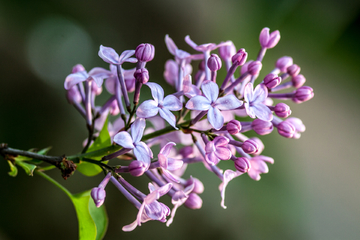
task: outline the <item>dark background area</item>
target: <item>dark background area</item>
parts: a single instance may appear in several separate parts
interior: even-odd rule
[[[155,59],[147,65],[151,81],[162,82],[165,61],[172,57],[168,52],[164,43],[165,33],[169,35],[181,49],[194,53],[183,39],[188,34],[197,44],[232,40],[238,48],[245,48],[249,54],[249,59],[255,59],[259,49],[258,35],[263,27],[281,31],[281,40],[277,47],[268,51],[263,62],[262,74],[269,72],[278,58],[284,56],[292,56],[295,63],[302,67],[301,73],[308,79],[306,84],[314,88],[315,98],[301,105],[290,104],[294,116],[302,119],[308,129],[299,140],[284,139],[275,132],[262,138],[266,146],[263,154],[273,157],[275,161],[268,174],[263,174],[261,181],[255,182],[247,176],[242,176],[230,183],[226,192],[226,211],[220,207],[219,180],[200,165],[189,166],[188,173],[202,180],[206,191],[202,194],[203,206],[200,210],[178,209],[174,222],[169,228],[159,222],[147,222],[130,233],[123,233],[120,228],[136,219],[137,210],[110,184],[107,188],[106,206],[110,221],[106,239],[305,239],[359,239],[360,231],[358,227],[360,220],[359,156],[357,152],[359,143],[359,109],[360,1],[267,1],[263,0],[247,1],[186,0],[182,1],[36,1],[0,0],[0,70],[1,74],[0,101],[0,142],[7,142],[11,147],[22,149],[53,147],[50,155],[75,154],[81,149],[81,144],[87,135],[84,119],[66,102],[63,81],[75,64],[82,63],[88,71],[95,66],[108,67],[97,55],[99,45],[111,46],[119,52],[128,49],[134,49],[138,44],[148,42],[156,47]],[[8,177],[9,165],[0,158],[0,239],[77,239],[77,223],[74,208],[66,195],[39,176],[29,177],[20,169],[17,178]],[[98,185],[103,176],[88,178],[78,173],[64,182],[57,171],[48,173],[72,192],[80,192]],[[144,177],[130,180],[135,186],[145,190],[148,180]],[[162,200],[171,206],[170,200],[163,196]]]

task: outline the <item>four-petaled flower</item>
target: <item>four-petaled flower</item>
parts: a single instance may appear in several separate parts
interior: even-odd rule
[[[131,126],[131,137],[128,132],[124,131],[122,131],[118,133],[114,136],[113,141],[118,144],[125,148],[129,149],[133,149],[135,155],[138,161],[140,161],[144,163],[147,169],[149,167],[151,160],[149,159],[153,157],[153,154],[151,150],[144,142],[140,141],[143,135],[143,134],[145,127],[145,119],[141,118],[137,118],[133,123]]]
[[[157,201],[160,197],[166,194],[172,187],[172,183],[169,183],[163,186],[156,189],[150,182],[148,186],[151,193],[144,197],[142,204],[139,209],[136,220],[132,223],[123,227],[122,230],[125,231],[130,231],[134,230],[137,226],[141,226],[141,223],[144,223],[150,220],[157,220],[162,222],[166,222],[166,218],[170,213],[170,209],[164,204]]]
[[[107,78],[111,75],[109,71],[99,67],[96,67],[89,71],[89,74],[86,70],[76,72],[68,75],[65,80],[64,84],[64,88],[67,90],[79,83],[86,81],[95,81],[95,82],[99,88],[101,87],[103,83],[103,79]]]
[[[228,147],[227,146],[229,142],[229,139],[223,136],[216,136],[213,141],[210,141],[206,144],[205,149],[206,155],[205,153],[207,163],[211,165],[215,165],[221,160],[229,160],[232,155],[232,154]]]
[[[207,118],[210,123],[215,129],[219,130],[223,126],[224,122],[224,118],[220,111],[221,110],[230,110],[235,109],[241,106],[243,102],[238,99],[232,94],[227,95],[223,97],[218,98],[219,92],[219,88],[217,84],[211,81],[203,81],[202,88],[201,86],[204,96],[196,96],[192,98],[187,102],[186,107],[191,110],[207,111]]]
[[[162,88],[159,84],[151,82],[145,83],[151,90],[152,95],[155,100],[147,100],[142,103],[138,108],[136,112],[137,116],[141,118],[149,118],[155,116],[159,112],[161,117],[165,119],[168,123],[176,129],[178,129],[176,126],[176,119],[174,115],[169,111],[177,111],[181,110],[182,106],[180,100],[173,95],[169,95],[164,98],[164,92]]]
[[[270,121],[273,119],[273,115],[271,111],[264,103],[267,97],[268,93],[268,91],[265,85],[261,84],[257,85],[255,89],[253,89],[253,85],[252,83],[248,83],[245,87],[244,94],[244,105],[247,113],[251,118],[255,118],[256,117],[264,121]]]

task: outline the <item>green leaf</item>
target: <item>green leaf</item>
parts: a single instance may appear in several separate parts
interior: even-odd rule
[[[79,194],[72,194],[71,199],[75,207],[75,208],[79,223],[79,240],[85,240],[92,239],[96,240],[100,239],[104,236],[107,229],[107,223],[108,221],[106,212],[104,206],[97,208],[94,203],[90,196],[90,190]]]
[[[52,147],[49,147],[45,148],[37,152],[37,154],[44,155],[45,155],[50,151]]]
[[[79,229],[79,240],[101,240],[104,236],[106,232],[108,224],[108,220],[106,211],[104,205],[98,208],[95,205],[90,195],[91,190],[86,191],[78,194],[72,194],[64,187],[53,179],[48,176],[42,172],[37,171],[37,173],[45,178],[51,182],[67,194],[73,203],[76,213],[78,219]]]
[[[35,165],[20,161],[16,161],[16,164],[24,169],[26,173],[30,176],[33,176],[33,173],[37,166]]]
[[[111,139],[108,130],[108,120],[107,118],[102,129],[99,134],[99,136],[95,139],[94,143],[90,146],[86,153],[91,152],[107,147],[111,146]],[[82,161],[79,165],[78,164],[77,170],[83,174],[90,177],[98,174],[103,171],[102,170],[99,166],[95,164]],[[91,159],[96,160],[102,160],[100,159],[104,156],[94,156],[96,157],[91,157]],[[108,162],[104,162],[105,164]]]
[[[7,173],[11,176],[14,177],[18,176],[17,175],[18,171],[15,165],[14,166],[12,162],[8,160],[9,161],[7,161],[10,167],[10,172]]]

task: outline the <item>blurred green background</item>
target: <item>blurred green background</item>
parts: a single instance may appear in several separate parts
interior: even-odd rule
[[[280,30],[281,40],[277,47],[268,51],[265,57],[262,75],[272,69],[277,58],[287,55],[293,57],[295,63],[302,67],[301,73],[308,79],[306,84],[314,88],[315,96],[311,101],[300,105],[291,104],[293,115],[302,119],[308,129],[299,140],[289,140],[281,137],[275,132],[263,138],[266,147],[263,155],[274,157],[275,163],[258,183],[243,175],[229,184],[226,195],[227,210],[220,208],[219,180],[200,165],[189,166],[188,172],[205,183],[205,191],[201,196],[204,203],[200,210],[179,209],[173,223],[169,228],[159,222],[147,222],[130,233],[123,233],[120,228],[136,219],[137,210],[110,184],[107,188],[106,207],[111,221],[105,239],[313,239],[360,239],[360,168],[358,151],[360,140],[359,114],[360,1],[303,1],[291,0],[275,1],[255,0],[251,1],[217,0],[95,1],[54,1],[0,0],[0,70],[1,74],[0,103],[0,142],[5,142],[14,148],[25,149],[52,146],[51,155],[76,154],[81,148],[81,144],[87,135],[84,121],[66,101],[63,81],[75,64],[81,63],[89,70],[96,66],[108,67],[97,55],[99,45],[111,46],[119,52],[134,48],[142,42],[152,43],[156,49],[155,59],[148,66],[151,81],[161,81],[165,61],[171,57],[164,44],[164,34],[169,34],[180,48],[192,52],[183,39],[188,34],[197,44],[232,40],[238,48],[245,48],[249,54],[249,59],[255,59],[259,50],[258,35],[263,27]],[[29,177],[20,169],[17,178],[8,177],[9,166],[0,158],[0,239],[77,239],[77,223],[74,209],[66,195],[39,176]],[[79,192],[97,186],[103,176],[87,178],[78,173],[64,181],[56,170],[49,174],[73,192]],[[148,181],[144,178],[130,180],[135,185],[144,190]],[[168,198],[164,196],[163,201],[170,203]]]

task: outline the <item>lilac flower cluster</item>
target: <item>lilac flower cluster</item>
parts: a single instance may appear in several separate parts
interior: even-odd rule
[[[118,150],[102,157],[102,161],[115,158],[130,159],[127,165],[115,166],[106,176],[99,186],[93,189],[91,195],[97,207],[104,203],[106,185],[110,180],[130,202],[139,210],[135,222],[123,227],[123,231],[131,231],[136,227],[149,220],[167,221],[167,226],[172,223],[177,209],[183,205],[192,209],[202,208],[202,200],[199,195],[204,191],[204,185],[199,179],[192,177],[186,179],[182,176],[188,164],[200,162],[220,179],[221,206],[225,208],[225,190],[229,181],[245,173],[255,180],[260,180],[260,174],[269,172],[267,163],[275,163],[271,157],[261,155],[265,146],[258,137],[247,137],[245,133],[252,130],[259,135],[265,135],[271,133],[275,127],[280,135],[287,138],[299,138],[305,127],[300,119],[292,117],[290,107],[282,101],[274,105],[274,99],[291,100],[296,103],[302,103],[315,96],[311,87],[303,86],[306,78],[300,74],[300,67],[294,63],[291,57],[285,56],[278,59],[273,70],[259,79],[263,59],[267,50],[276,46],[280,39],[279,31],[270,32],[268,28],[264,28],[260,34],[259,40],[261,48],[256,60],[247,60],[248,55],[243,47],[237,51],[233,42],[229,41],[218,44],[211,43],[198,45],[186,36],[185,41],[196,53],[189,53],[178,48],[172,39],[167,35],[165,41],[168,50],[174,56],[174,60],[168,60],[165,65],[164,79],[174,88],[173,94],[165,95],[162,86],[150,80],[146,64],[154,58],[155,50],[152,44],[141,44],[134,50],[127,50],[119,54],[113,48],[101,46],[98,54],[105,62],[110,64],[109,69],[95,68],[87,72],[82,65],[76,65],[66,79],[64,85],[67,92],[67,99],[85,118],[90,135],[85,144],[86,149],[91,146],[93,138],[100,132],[108,115],[119,116],[113,121],[108,121],[107,128],[114,146],[118,146]],[[127,174],[138,177],[144,175],[150,179],[149,188],[150,193],[146,195],[125,180]],[[101,93],[104,85],[110,96],[102,106],[96,106],[95,97]],[[153,98],[140,103],[140,95],[143,85],[149,88]],[[172,198],[173,210],[157,200],[166,193]],[[233,168],[224,170],[220,168],[221,162],[229,160],[233,161]],[[137,63],[134,68],[124,70],[122,66],[124,62]],[[217,72],[224,67],[227,73],[225,78],[219,79]],[[152,148],[157,145],[161,148],[155,158]],[[199,62],[196,72],[192,71],[195,60]],[[224,164],[222,168],[229,168],[229,164]],[[219,55],[212,53],[217,49]],[[129,97],[133,98],[132,104]]]

